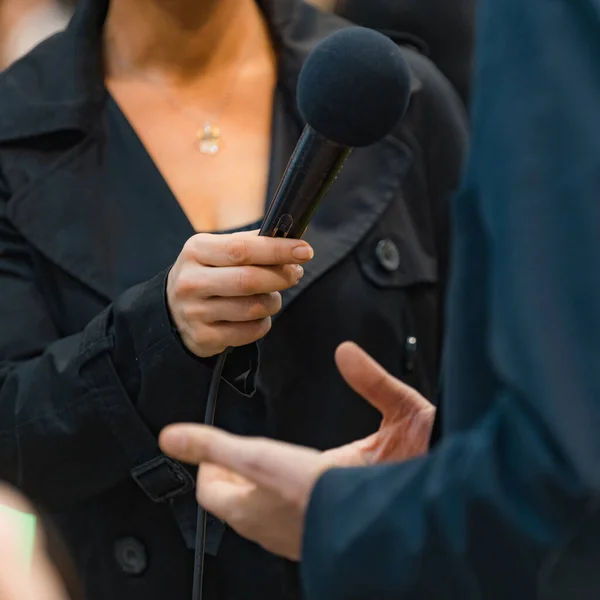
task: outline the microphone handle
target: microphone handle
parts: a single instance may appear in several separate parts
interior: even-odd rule
[[[350,147],[340,145],[327,139],[307,125],[304,130],[287,166],[286,170],[263,222],[259,235],[271,237],[289,237],[295,239],[301,238],[321,201],[325,197],[351,151]]]

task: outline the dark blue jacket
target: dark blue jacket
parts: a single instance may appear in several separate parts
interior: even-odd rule
[[[597,0],[486,0],[480,7],[472,150],[463,191],[454,204],[454,247],[446,348],[443,441],[427,457],[397,465],[332,472],[323,476],[312,497],[305,536],[303,577],[308,600],[519,599],[596,599],[600,597],[600,6]]]

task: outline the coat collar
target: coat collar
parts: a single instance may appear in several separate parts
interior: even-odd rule
[[[108,7],[108,0],[83,0],[79,5],[66,31],[56,34],[6,70],[0,79],[0,142],[47,134],[62,130],[74,129],[88,131],[92,128],[95,107],[105,94],[101,65],[101,34]]]
[[[113,223],[120,213],[119,199],[103,193],[106,182],[101,169],[95,168],[99,145],[95,142],[103,137],[106,94],[101,65],[101,36],[109,0],[82,0],[67,30],[46,41],[0,76],[0,146],[7,141],[16,142],[66,130],[84,134],[76,152],[66,152],[28,185],[14,193],[8,207],[8,217],[24,237],[45,256],[104,297],[111,299],[133,283],[118,275],[114,262],[121,259],[110,254],[117,243],[109,244],[97,237],[108,231],[113,237],[119,234]],[[371,147],[353,153],[330,196],[314,219],[305,237],[317,252],[301,282],[284,297],[286,305],[352,251],[401,191],[401,183],[412,161],[410,146],[394,135]],[[298,74],[307,55],[329,33],[347,26],[347,22],[333,15],[321,13],[301,0],[257,0],[268,19],[279,58],[279,88],[288,96],[286,103],[293,111]],[[156,253],[146,266],[149,273],[168,266],[175,257],[167,251]],[[128,235],[145,238],[163,233],[128,227]],[[59,235],[64,229],[64,215],[70,215],[70,236]],[[402,138],[413,138],[405,126],[401,125]],[[136,276],[145,274],[138,268]]]

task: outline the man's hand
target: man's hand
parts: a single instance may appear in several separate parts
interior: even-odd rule
[[[334,467],[358,466],[386,461],[404,460],[426,452],[435,413],[434,407],[418,393],[393,377],[354,344],[346,343],[337,350],[336,361],[343,377],[352,388],[382,412],[383,418],[379,431],[365,439],[323,453],[310,449],[262,439],[245,438],[228,434],[213,428],[196,425],[178,425],[169,427],[161,433],[160,443],[165,453],[187,463],[200,465],[197,492],[198,501],[209,511],[225,521],[241,535],[258,543],[269,551],[293,560],[300,558],[305,514],[313,487],[323,472]]]
[[[428,449],[435,413],[435,407],[415,390],[389,374],[374,360],[356,345],[352,343],[344,343],[338,349],[336,355],[337,366],[346,383],[356,392],[382,413],[383,418],[378,431],[367,438],[327,452],[339,466],[353,466],[392,461],[401,461],[426,453]]]
[[[197,489],[197,500],[209,512],[226,521],[228,525],[242,536],[258,543],[269,551],[293,560],[299,560],[304,517],[312,488],[323,471],[333,466],[324,459],[324,454],[314,450],[268,440],[235,436],[210,427],[195,425],[170,426],[161,434],[160,445],[166,453],[184,462],[200,465]]]

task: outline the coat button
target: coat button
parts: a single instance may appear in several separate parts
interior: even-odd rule
[[[146,548],[140,541],[132,537],[126,537],[115,542],[114,551],[115,558],[119,566],[124,573],[135,576],[143,574],[147,567],[148,562]]]
[[[396,243],[389,239],[383,239],[378,242],[375,252],[377,260],[382,268],[389,272],[393,272],[399,269],[401,262],[400,252]]]

